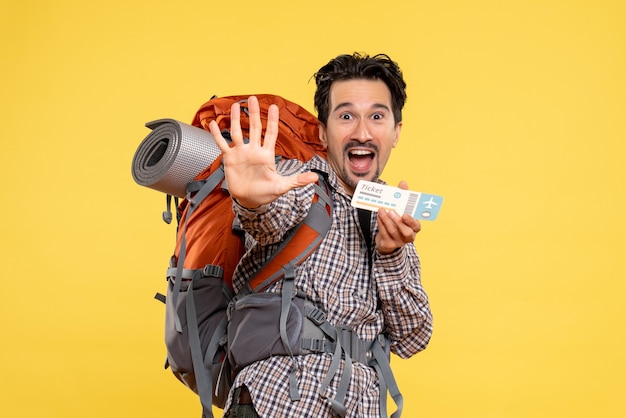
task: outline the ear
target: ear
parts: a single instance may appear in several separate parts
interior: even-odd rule
[[[328,143],[326,129],[323,123],[319,122],[318,121],[319,139],[324,148],[327,149],[328,147]]]
[[[392,146],[394,149],[397,145],[400,139],[400,133],[402,126],[402,122],[398,122],[400,123],[397,123],[394,129],[395,133],[394,141],[392,142]]]

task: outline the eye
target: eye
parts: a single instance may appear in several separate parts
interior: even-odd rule
[[[343,120],[348,120],[352,119],[352,115],[349,113],[344,113],[340,114],[339,118]]]
[[[380,120],[384,118],[384,117],[383,113],[375,113],[372,115],[372,119],[376,120]]]

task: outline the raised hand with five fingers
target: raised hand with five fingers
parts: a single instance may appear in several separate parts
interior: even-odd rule
[[[241,109],[238,103],[232,104],[230,117],[231,121],[231,133],[232,146],[228,145],[221,133],[218,125],[214,120],[210,123],[209,128],[217,144],[222,152],[226,179],[228,183],[231,196],[242,206],[248,208],[255,208],[273,201],[290,190],[317,181],[318,177],[316,173],[308,172],[290,176],[282,176],[276,171],[274,149],[278,135],[279,110],[277,106],[271,105],[269,109],[266,132],[263,136],[260,112],[258,100],[254,95],[248,99],[249,121],[249,142],[244,142],[240,121]]]

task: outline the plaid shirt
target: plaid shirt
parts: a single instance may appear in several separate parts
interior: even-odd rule
[[[383,331],[391,341],[391,351],[402,358],[407,358],[424,349],[428,343],[432,332],[432,317],[427,296],[420,283],[420,262],[413,243],[406,244],[392,254],[382,255],[374,251],[372,269],[369,265],[367,246],[359,225],[357,210],[350,205],[351,198],[343,189],[326,161],[316,157],[305,164],[296,160],[282,160],[277,168],[281,174],[288,175],[313,169],[327,173],[334,203],[333,221],[329,232],[316,251],[305,260],[296,270],[295,286],[327,314],[328,321],[334,325],[350,325],[363,340],[372,340]],[[330,402],[318,393],[330,365],[333,354],[296,355],[298,384],[301,400],[294,402],[289,395],[289,375],[293,367],[292,358],[277,356],[248,365],[237,375],[233,388],[245,384],[249,389],[256,410],[261,417],[333,417]],[[250,276],[281,241],[284,233],[304,219],[313,197],[313,187],[309,185],[289,192],[270,204],[251,210],[242,207],[235,202],[234,208],[247,235],[248,250],[233,278],[235,290],[239,290],[245,283],[245,278]],[[378,377],[373,369],[357,362],[354,367],[345,402],[348,417],[380,418]],[[332,380],[324,395],[333,398],[343,371],[343,360],[339,372]],[[371,217],[372,244],[377,232],[376,216]],[[281,283],[277,283],[267,291],[280,291]],[[224,410],[230,408],[230,398]]]

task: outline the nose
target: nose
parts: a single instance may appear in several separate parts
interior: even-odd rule
[[[360,119],[355,128],[355,130],[353,133],[353,138],[363,143],[369,141],[372,137],[369,130],[366,119]]]

